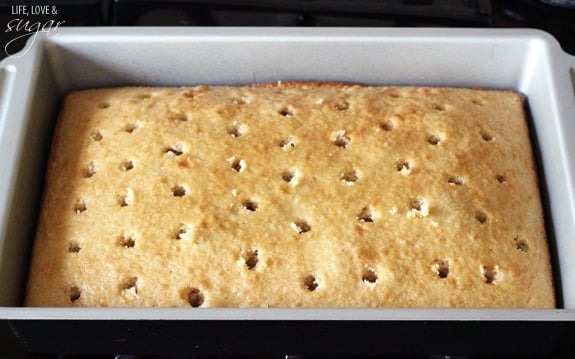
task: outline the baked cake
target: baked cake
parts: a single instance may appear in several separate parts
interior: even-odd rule
[[[296,307],[554,307],[554,288],[535,167],[521,95],[511,91],[420,87],[375,87],[346,84],[293,82],[262,85],[171,88],[134,87],[86,90],[69,93],[62,105],[49,162],[43,204],[33,252],[25,304],[29,306]]]

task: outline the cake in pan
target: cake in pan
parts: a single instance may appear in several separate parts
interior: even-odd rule
[[[49,161],[43,204],[33,252],[25,304],[29,306],[292,307],[420,307],[429,308],[554,307],[554,289],[540,196],[522,97],[513,91],[414,87],[375,87],[346,84],[293,82],[262,85],[171,88],[134,87],[86,90],[69,93],[62,105]]]

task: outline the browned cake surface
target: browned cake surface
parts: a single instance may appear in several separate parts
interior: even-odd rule
[[[45,195],[31,264],[26,306],[376,307],[554,307],[554,291],[538,186],[521,97],[515,92],[444,88],[388,87],[302,83],[287,83],[267,86],[164,88],[121,88],[78,91],[68,95],[63,104],[50,158]]]

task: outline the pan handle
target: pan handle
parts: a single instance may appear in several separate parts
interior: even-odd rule
[[[575,99],[575,56],[573,55],[568,54],[564,52],[566,60],[567,65],[569,69],[569,73],[570,81],[573,92],[574,97]]]
[[[565,76],[565,71],[556,78],[559,87],[563,87],[564,96],[563,100],[565,104],[565,110],[568,122],[575,124],[573,116],[575,115],[575,56],[568,53],[562,50],[561,56],[558,56],[557,60],[557,64],[560,68],[567,69],[566,79],[562,77]],[[569,133],[570,138],[575,140],[575,132]],[[574,126],[571,130],[575,130]]]
[[[10,100],[13,93],[14,81],[16,74],[16,65],[11,63],[10,59],[6,59],[0,62],[0,139],[4,128],[6,123]]]
[[[573,90],[575,96],[575,62],[574,64],[570,69],[569,71],[570,75],[571,83]],[[575,57],[574,58],[575,60]]]

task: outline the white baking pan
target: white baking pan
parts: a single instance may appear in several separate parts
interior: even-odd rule
[[[298,353],[407,353],[431,352],[524,353],[549,351],[560,345],[575,318],[575,203],[575,57],[567,55],[549,34],[532,30],[446,29],[242,28],[63,28],[51,33],[38,33],[20,53],[0,61],[0,319],[8,319],[27,348],[40,351],[243,353],[263,352]],[[107,308],[21,308],[29,256],[35,230],[47,154],[58,106],[63,94],[72,89],[125,85],[172,86],[203,84],[245,84],[281,80],[310,80],[355,82],[364,84],[454,86],[515,89],[526,96],[535,151],[539,168],[559,306],[556,310],[346,309],[200,309],[148,308],[129,309]],[[155,340],[140,341],[142,334],[153,335]]]

